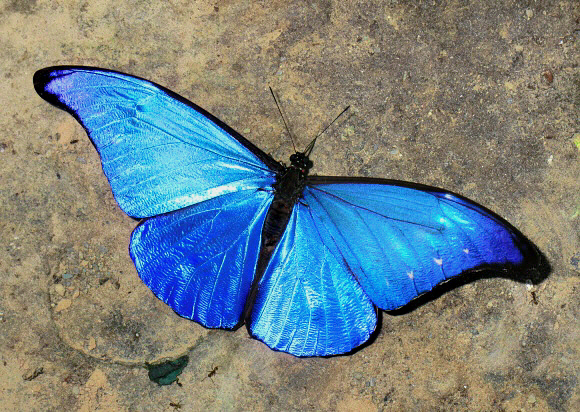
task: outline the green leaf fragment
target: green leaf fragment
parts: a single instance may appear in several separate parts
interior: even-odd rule
[[[177,359],[167,361],[157,364],[147,364],[145,365],[148,370],[148,375],[150,380],[157,383],[159,385],[169,385],[176,381],[178,376],[182,373],[183,369],[187,366],[189,358],[185,355]]]

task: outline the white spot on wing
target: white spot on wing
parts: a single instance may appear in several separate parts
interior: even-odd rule
[[[441,259],[434,258],[434,261],[437,265],[442,266],[443,260]]]
[[[469,249],[465,248],[464,250],[463,248],[463,252],[466,254],[469,254]]]
[[[407,274],[410,279],[414,279],[414,275],[413,271],[409,271],[411,272],[407,272]]]

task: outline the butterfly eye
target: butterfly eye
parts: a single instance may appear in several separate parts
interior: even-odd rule
[[[290,156],[290,160],[292,164],[293,163],[297,160],[297,155],[295,154],[293,154]]]

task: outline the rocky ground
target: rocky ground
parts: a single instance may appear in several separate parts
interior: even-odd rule
[[[220,2],[172,0],[166,2],[6,0],[0,3],[0,178],[0,404],[3,410],[61,411],[66,410],[229,410],[399,411],[404,410],[579,411],[580,137],[579,116],[580,94],[580,5],[573,0],[555,2],[421,1]],[[440,294],[405,313],[383,314],[381,328],[373,344],[347,357],[300,359],[275,351],[239,332],[211,331],[175,315],[142,284],[127,253],[128,236],[137,223],[123,214],[115,203],[93,146],[74,118],[39,99],[31,84],[35,70],[57,64],[82,64],[116,69],[154,80],[204,107],[276,158],[285,161],[293,150],[267,87],[275,88],[301,148],[344,107],[351,104],[350,116],[316,142],[314,174],[383,177],[419,182],[456,191],[498,212],[536,243],[552,267],[541,283],[495,277],[478,280]],[[177,383],[161,387],[150,380],[145,365],[185,355],[190,358]]]

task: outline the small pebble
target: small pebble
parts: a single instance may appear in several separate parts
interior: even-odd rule
[[[548,84],[552,84],[554,79],[554,76],[552,71],[548,69],[549,70],[546,70],[542,73],[545,81]]]
[[[56,293],[62,297],[64,297],[64,296],[66,292],[65,287],[61,284],[56,284],[54,287]]]
[[[525,12],[526,17],[529,21],[534,15],[534,11],[531,9],[527,9]]]
[[[56,306],[54,309],[54,311],[58,313],[59,312],[69,308],[72,304],[72,300],[70,299],[62,299]]]

